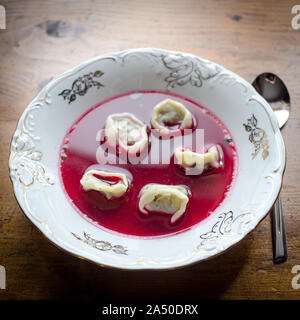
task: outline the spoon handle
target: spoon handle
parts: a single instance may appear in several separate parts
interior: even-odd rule
[[[282,204],[280,194],[274,205],[272,209],[271,216],[272,227],[273,249],[273,260],[275,264],[284,263],[287,259],[287,253],[286,238],[284,226],[284,222]]]

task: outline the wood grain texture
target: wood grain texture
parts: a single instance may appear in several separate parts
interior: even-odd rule
[[[300,299],[300,291],[292,288],[292,267],[300,262],[300,159],[299,155],[300,145],[300,32],[291,28],[291,8],[298,1],[240,1],[236,0],[220,1],[173,0],[131,1],[112,0],[102,1],[40,1],[36,0],[18,1],[1,1],[7,9],[7,30],[0,30],[0,230],[0,264],[5,266],[7,275],[7,290],[0,290],[0,299],[45,299],[100,298],[125,300],[218,298],[223,299]],[[87,59],[100,54],[133,47],[158,47],[189,52],[217,62],[250,81],[259,73],[269,71],[276,73],[285,81],[290,91],[292,103],[291,117],[283,132],[287,150],[287,163],[282,192],[289,259],[285,264],[273,265],[270,221],[269,216],[249,235],[238,245],[220,256],[207,262],[178,270],[159,272],[128,272],[105,269],[71,256],[52,245],[44,237],[23,215],[14,197],[8,171],[8,160],[10,141],[17,122],[25,107],[51,78]]]

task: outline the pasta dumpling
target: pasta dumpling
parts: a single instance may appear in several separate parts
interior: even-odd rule
[[[187,189],[182,186],[169,185],[155,184],[148,184],[143,187],[141,191],[141,195],[139,201],[139,209],[142,213],[147,214],[154,212],[160,212],[172,215],[170,222],[173,223],[179,219],[184,213],[186,209],[187,204],[189,200],[188,193]]]
[[[162,134],[169,134],[179,129],[187,129],[192,128],[193,124],[193,120],[191,112],[181,103],[170,99],[166,99],[158,104],[153,108],[152,115],[151,123],[154,128],[159,130]]]
[[[128,113],[122,113],[118,114],[113,114],[108,117],[106,121],[105,130],[105,135],[107,139],[108,144],[114,147],[121,147],[118,148],[132,154],[136,154],[142,150],[148,143],[147,126],[132,114]]]
[[[193,169],[189,172],[192,174],[201,174],[209,168],[220,168],[223,164],[222,148],[218,145],[214,145],[208,149],[206,153],[203,154],[186,149],[180,148],[180,147],[175,150],[175,158],[178,165],[184,169]]]
[[[118,173],[96,170],[88,170],[83,176],[80,181],[80,183],[85,191],[93,190],[98,191],[104,194],[107,199],[118,198],[125,194],[127,191],[129,186],[129,182],[126,175],[122,173]]]

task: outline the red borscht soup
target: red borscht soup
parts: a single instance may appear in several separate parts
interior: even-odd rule
[[[164,236],[185,231],[204,220],[219,207],[228,195],[236,174],[237,166],[237,154],[234,142],[228,130],[219,118],[208,109],[189,99],[169,92],[147,91],[139,91],[121,95],[100,103],[90,109],[75,122],[64,137],[60,152],[60,162],[59,167],[61,180],[67,195],[71,199],[71,203],[79,214],[90,222],[101,228],[131,236],[149,237]],[[193,129],[191,134],[195,135],[196,129],[203,129],[204,137],[204,149],[207,150],[207,146],[218,145],[222,150],[222,167],[214,170],[210,170],[199,175],[187,175],[174,162],[174,147],[171,142],[170,163],[151,164],[147,163],[118,163],[119,154],[112,155],[116,158],[116,163],[98,164],[97,149],[102,147],[98,131],[104,128],[108,117],[113,114],[130,113],[137,119],[147,125],[148,133],[151,128],[151,120],[153,107],[165,99],[171,99],[183,104],[193,116]],[[149,184],[158,184],[180,186],[184,186],[188,191],[189,200],[184,213],[176,222],[170,223],[170,215],[158,213],[145,215],[141,213],[138,206],[142,188]],[[108,199],[100,192],[93,190],[86,191],[82,187],[80,181],[88,169],[104,170],[108,167],[126,175],[130,183],[127,191],[123,196],[115,199]],[[114,186],[122,179],[98,175],[100,180]],[[171,129],[178,129],[178,123],[168,123]],[[147,147],[148,154],[153,146],[150,142]],[[165,153],[164,146],[160,152]],[[92,175],[97,178],[97,174]]]

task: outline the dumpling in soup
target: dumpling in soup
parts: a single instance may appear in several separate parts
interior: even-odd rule
[[[143,187],[141,191],[141,195],[139,201],[139,209],[142,213],[146,214],[158,212],[172,215],[170,220],[172,224],[179,219],[183,215],[186,210],[186,207],[189,200],[188,193],[187,189],[182,186],[169,185],[155,184],[148,184]]]
[[[219,168],[223,166],[223,155],[222,148],[218,145],[212,145],[205,154],[196,152],[186,149],[180,148],[180,147],[175,150],[175,159],[177,164],[185,170],[187,174],[195,175],[199,175],[206,171],[210,169],[214,169]]]
[[[188,129],[192,128],[193,124],[193,120],[191,112],[181,103],[170,99],[166,99],[158,104],[153,108],[152,115],[151,123],[154,128],[159,130],[163,134],[169,134],[180,129]]]
[[[88,170],[83,176],[80,181],[81,185],[85,191],[93,190],[101,192],[107,199],[118,198],[125,194],[127,191],[129,186],[129,182],[126,175],[122,173],[109,172],[105,171],[95,170]]]
[[[105,134],[108,144],[114,147],[117,147],[122,150],[132,154],[136,154],[142,151],[142,150],[148,143],[148,139],[147,128],[145,124],[138,119],[132,114],[128,113],[121,113],[119,114],[113,114],[108,117],[106,121],[105,130]]]

